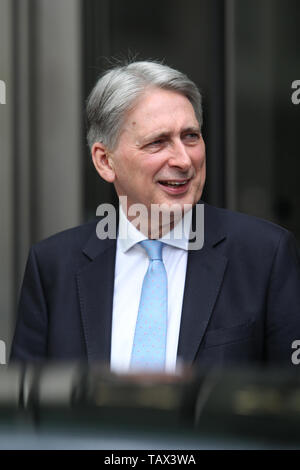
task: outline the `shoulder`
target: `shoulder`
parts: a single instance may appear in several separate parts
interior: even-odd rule
[[[243,213],[213,206],[205,203],[205,223],[207,223],[210,228],[222,230],[233,237],[238,237],[245,236],[246,238],[251,237],[262,239],[274,239],[274,241],[278,240],[282,237],[287,236],[291,233],[286,229],[270,221]]]
[[[72,255],[82,249],[92,235],[96,233],[96,228],[99,218],[97,218],[78,226],[64,230],[48,237],[36,243],[32,246],[32,250],[39,256],[47,255],[50,256],[55,256],[61,253],[65,258],[68,254]]]
[[[297,244],[293,235],[286,229],[272,222],[253,216],[205,204],[204,220],[206,241],[212,245],[219,240],[223,240],[224,251],[228,253],[235,253],[242,257],[246,256],[246,252],[255,258],[266,259],[269,257],[273,257],[276,252],[284,247],[288,247],[289,251],[298,254],[298,249]]]

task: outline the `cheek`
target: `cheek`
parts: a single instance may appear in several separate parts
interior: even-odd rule
[[[203,149],[196,149],[198,150],[194,152],[192,156],[193,163],[195,168],[199,170],[202,170],[205,166],[205,153]]]
[[[149,158],[147,161],[142,163],[138,169],[139,174],[140,174],[142,179],[149,182],[154,180],[156,176],[163,166],[164,165],[164,161],[160,161],[157,159],[153,158]]]

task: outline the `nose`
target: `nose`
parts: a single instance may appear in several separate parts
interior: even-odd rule
[[[172,152],[169,157],[168,162],[169,166],[179,168],[184,171],[188,170],[191,166],[191,159],[188,153],[187,149],[182,141],[180,141],[173,144]]]

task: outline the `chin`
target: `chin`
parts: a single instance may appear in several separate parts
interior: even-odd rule
[[[160,204],[165,204],[168,208],[166,212],[170,211],[171,214],[172,212],[175,219],[176,221],[177,217],[179,219],[183,216],[186,211],[190,209],[193,204],[190,200],[184,200],[186,201],[179,200],[175,201],[165,201]],[[189,205],[189,207],[185,209],[185,205]],[[161,211],[164,212],[164,210]]]

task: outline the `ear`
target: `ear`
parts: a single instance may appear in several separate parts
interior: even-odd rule
[[[114,167],[111,155],[106,147],[100,142],[97,142],[93,144],[91,151],[93,162],[96,170],[102,178],[108,182],[112,183],[115,179],[115,174]]]

